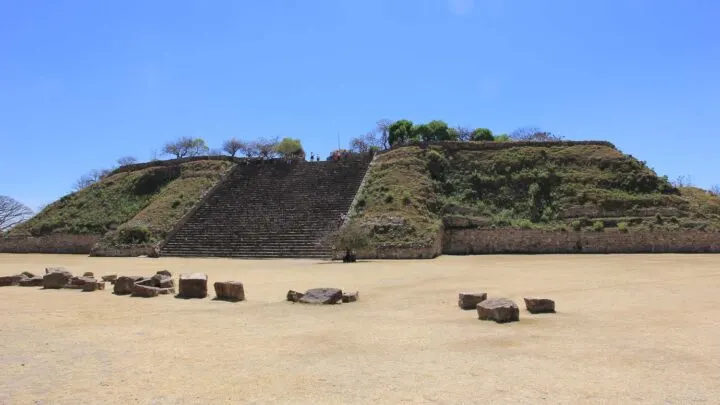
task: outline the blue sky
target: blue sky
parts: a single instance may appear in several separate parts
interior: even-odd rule
[[[445,120],[451,125],[486,127],[504,133],[522,126],[537,126],[573,139],[607,139],[670,178],[689,174],[699,187],[720,184],[719,96],[720,90],[720,2],[709,0],[271,0],[132,0],[102,1],[0,0],[0,194],[12,196],[34,208],[68,193],[74,181],[89,169],[110,167],[119,156],[133,155],[144,161],[166,141],[179,136],[203,136],[213,148],[229,137],[288,136],[301,138],[307,152],[326,154],[341,142],[372,129],[377,119]]]

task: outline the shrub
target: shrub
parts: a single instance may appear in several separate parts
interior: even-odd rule
[[[604,223],[601,221],[595,221],[592,226],[593,230],[599,232],[603,231],[604,229]]]
[[[579,220],[573,220],[571,223],[572,230],[579,231],[582,229],[582,222]]]
[[[617,225],[618,230],[623,233],[627,233],[629,231],[628,226],[629,225],[625,222],[619,222]]]
[[[531,221],[527,219],[522,219],[518,221],[517,222],[517,226],[521,228],[522,229],[531,229],[533,225],[532,221]]]
[[[147,226],[143,225],[131,225],[118,229],[117,234],[117,238],[120,243],[127,244],[139,244],[146,243],[150,242],[151,238],[151,231]]]

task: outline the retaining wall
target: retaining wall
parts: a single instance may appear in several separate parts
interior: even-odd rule
[[[0,253],[44,253],[67,254],[86,254],[90,253],[94,245],[101,239],[101,235],[82,235],[60,234],[53,234],[51,235],[36,237],[0,237]]]
[[[720,233],[696,231],[670,232],[664,231],[642,231],[625,233],[609,231],[601,232],[549,231],[509,229],[445,229],[442,252],[446,254],[472,254],[527,253],[531,254],[546,253],[720,253]]]

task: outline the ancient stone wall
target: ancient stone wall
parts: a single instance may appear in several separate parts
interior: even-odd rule
[[[69,254],[88,254],[96,243],[100,240],[101,235],[82,235],[60,234],[52,234],[47,236],[35,237],[0,237],[0,253],[46,253]]]
[[[443,254],[539,253],[715,253],[720,252],[720,233],[696,231],[670,232],[666,231],[641,231],[625,233],[610,231],[599,232],[551,231],[511,229],[446,229],[444,235]]]
[[[156,246],[152,244],[142,244],[140,245],[103,246],[98,245],[90,252],[90,256],[99,257],[127,257],[150,256],[152,255]]]

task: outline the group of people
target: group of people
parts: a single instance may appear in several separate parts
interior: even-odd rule
[[[315,155],[312,151],[310,157],[309,161],[311,162],[315,161],[319,162],[320,161],[320,157],[319,155]]]

